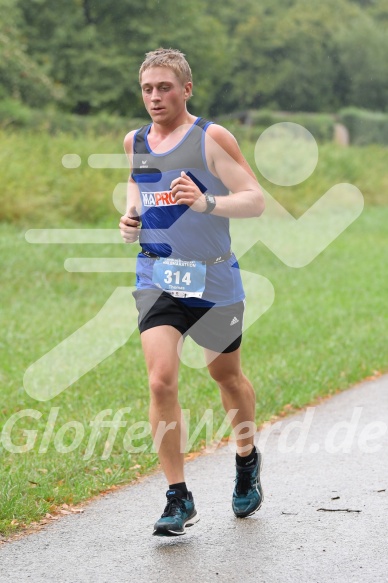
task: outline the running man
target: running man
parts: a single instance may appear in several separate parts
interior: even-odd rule
[[[236,477],[231,506],[237,517],[248,517],[260,508],[263,498],[260,480],[261,455],[255,446],[252,431],[235,430],[239,427],[253,428],[255,420],[255,395],[252,385],[241,369],[240,350],[244,305],[244,292],[237,261],[231,249],[229,218],[259,217],[264,209],[263,195],[255,176],[241,152],[233,135],[223,127],[188,113],[187,102],[192,94],[193,83],[191,71],[183,53],[177,50],[162,48],[147,54],[139,72],[139,79],[145,107],[152,121],[148,125],[127,134],[123,145],[131,164],[132,172],[129,178],[127,213],[119,220],[122,239],[127,243],[139,241],[141,248],[137,261],[135,300],[139,314],[139,327],[148,375],[150,394],[149,414],[152,432],[160,463],[169,485],[165,510],[155,524],[153,534],[163,536],[181,535],[198,520],[192,493],[187,488],[184,473],[184,456],[185,430],[178,398],[179,351],[184,337],[189,334],[204,349],[209,374],[218,384],[224,409],[229,414],[236,440]],[[171,427],[156,444],[160,424]]]

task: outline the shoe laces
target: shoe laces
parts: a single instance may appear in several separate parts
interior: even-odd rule
[[[162,515],[162,517],[167,517],[176,515],[181,510],[185,511],[185,505],[183,500],[179,498],[173,498],[169,499],[167,504]]]
[[[243,495],[247,494],[252,485],[252,469],[246,470],[238,470],[235,481],[236,483],[236,491],[238,495]]]

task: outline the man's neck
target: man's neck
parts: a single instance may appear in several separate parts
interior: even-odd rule
[[[175,132],[181,127],[184,131],[184,134],[187,130],[187,126],[185,129],[185,126],[193,124],[197,118],[193,115],[186,111],[185,113],[178,117],[168,124],[164,124],[153,122],[151,126],[150,133],[154,138],[158,139],[163,139]]]
[[[188,126],[193,125],[197,118],[186,111],[187,115],[179,117],[179,123],[177,118],[173,123],[163,124],[153,122],[148,135],[148,141],[151,148],[155,151],[161,153],[170,150],[180,142],[188,131]]]

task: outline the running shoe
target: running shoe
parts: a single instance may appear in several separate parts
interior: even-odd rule
[[[236,465],[236,473],[235,486],[232,499],[232,507],[236,517],[243,518],[251,515],[260,509],[262,503],[264,498],[263,492],[260,481],[260,474],[262,463],[262,458],[261,454],[257,449],[257,457],[256,462],[252,464],[252,467],[241,467]]]
[[[185,494],[179,490],[175,489],[173,490],[168,490],[166,494],[167,500],[167,504],[161,517],[155,524],[153,535],[160,536],[177,536],[185,534],[185,528],[193,525],[199,520],[195,507],[193,497],[191,492]]]

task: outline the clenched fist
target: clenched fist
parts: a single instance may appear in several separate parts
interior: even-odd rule
[[[125,215],[121,217],[119,225],[121,235],[125,243],[133,243],[137,241],[139,237],[140,223],[140,218],[134,205]]]

